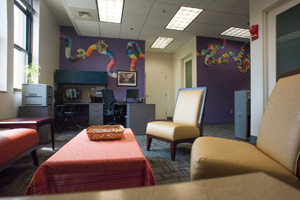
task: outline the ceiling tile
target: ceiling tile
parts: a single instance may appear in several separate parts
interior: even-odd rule
[[[178,45],[174,45],[173,42],[175,41],[172,41],[166,48],[161,51],[164,53],[171,53],[179,49],[181,47]]]
[[[185,0],[183,4],[183,6],[198,8],[206,9],[209,6],[215,1],[213,0]]]
[[[182,33],[176,38],[180,39],[184,39],[189,40],[191,39],[196,35],[190,32],[184,31],[180,32]]]
[[[146,18],[145,26],[151,27],[162,28],[162,29],[165,28],[169,21],[169,19],[165,18],[163,18],[155,16],[148,16],[147,20]]]
[[[97,7],[96,2],[95,0],[83,0],[85,1],[81,0],[65,0],[67,3],[69,7],[76,7],[80,8],[95,9]]]
[[[221,0],[214,0],[214,2],[206,9],[211,10],[225,12],[231,12],[231,10],[235,8],[240,4],[241,0],[225,0],[227,1]]]
[[[206,33],[210,34],[214,34],[214,33],[218,35],[219,34],[228,28],[230,27],[225,25],[224,26],[220,25],[209,24],[201,23],[197,23],[195,22],[188,27],[187,27],[186,31],[194,33],[197,35],[200,35]]]
[[[173,40],[171,44],[175,46],[180,46],[184,45],[191,40],[181,39],[175,38],[177,39]],[[170,46],[169,44],[168,46]]]
[[[237,7],[231,10],[231,13],[236,14],[246,15],[249,16],[249,10],[250,12],[249,5],[249,0],[244,0],[240,2]]]
[[[179,10],[180,6],[178,5],[167,4],[161,3],[154,3],[150,11],[149,16],[154,16],[164,18],[168,18],[169,22],[171,19],[176,13]]]
[[[155,0],[126,0],[124,6],[124,13],[138,14],[143,15],[148,15],[149,12],[153,4],[153,1]]]
[[[227,13],[216,11],[204,10],[194,21],[198,23],[216,24],[221,25],[227,25],[231,26],[233,25],[245,17],[245,16],[234,14]]]
[[[244,28],[249,29],[249,21],[250,23],[249,19],[250,20],[248,16],[244,16],[246,17],[240,19],[239,21],[235,23],[235,26],[239,28]]]
[[[145,22],[147,17],[146,15],[133,14],[129,13],[124,13],[123,16],[122,20],[122,24],[129,25],[144,25]]]
[[[100,26],[100,33],[101,37],[118,38],[120,38],[120,34],[121,24],[111,23],[102,22],[98,22]]]
[[[140,34],[142,27],[142,26],[135,25],[135,26],[130,25],[126,25],[122,24],[121,29],[120,38],[128,39],[132,39],[137,40]]]
[[[97,10],[93,9],[79,8],[74,7],[70,7],[70,10],[74,19],[76,20],[93,21],[98,21],[98,15]],[[88,12],[90,13],[90,17],[84,16],[86,15],[80,16],[79,12]]]
[[[159,28],[144,26],[141,32],[141,34],[150,35],[158,35],[165,29],[163,28]]]
[[[154,35],[140,34],[138,38],[140,40],[144,40],[152,44],[153,42],[154,44],[154,42],[158,37],[158,35]]]
[[[181,4],[185,1],[183,0],[155,0],[155,2],[164,3],[178,5],[183,5]]]
[[[176,38],[177,37],[181,34],[182,31],[171,30],[169,29],[164,29],[160,34],[159,36],[166,37]]]
[[[53,14],[57,19],[60,25],[74,26],[79,35],[89,36],[117,38],[138,39],[146,41],[146,48],[149,52],[164,53],[171,53],[175,51],[182,45],[196,36],[224,38],[240,41],[246,40],[244,39],[221,36],[219,34],[231,26],[243,28],[249,28],[249,0],[159,0],[124,0],[122,24],[98,22],[98,18],[96,0],[44,0],[47,5]],[[202,8],[205,10],[183,31],[178,31],[165,29],[166,26],[177,11],[181,5],[191,7]],[[165,49],[149,49],[158,36],[172,37],[176,39]],[[78,18],[78,10],[94,12],[95,21],[82,20],[82,18]]]
[[[99,28],[99,24],[98,22],[90,21],[75,20],[75,22],[80,33],[80,35],[85,36],[90,36],[99,37],[100,35]]]

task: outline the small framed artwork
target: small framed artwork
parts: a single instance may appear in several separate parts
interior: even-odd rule
[[[123,71],[119,70],[117,73],[117,86],[123,86],[132,87],[136,87],[137,85],[137,72],[135,71]]]

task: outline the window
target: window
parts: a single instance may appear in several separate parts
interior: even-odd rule
[[[26,83],[27,81],[25,66],[31,62],[32,56],[31,49],[32,27],[32,12],[29,11],[28,6],[30,7],[32,0],[15,0],[14,3],[14,71],[13,80],[14,78],[13,85],[14,89],[22,89],[22,83]]]

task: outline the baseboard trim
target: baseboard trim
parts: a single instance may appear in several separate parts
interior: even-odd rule
[[[257,141],[257,136],[252,136],[251,134],[250,138],[250,142],[255,145],[256,145]]]

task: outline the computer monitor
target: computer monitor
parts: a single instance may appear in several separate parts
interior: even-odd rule
[[[138,98],[139,98],[139,89],[127,89],[126,97],[126,101],[127,103],[127,99],[134,99],[134,100]]]

